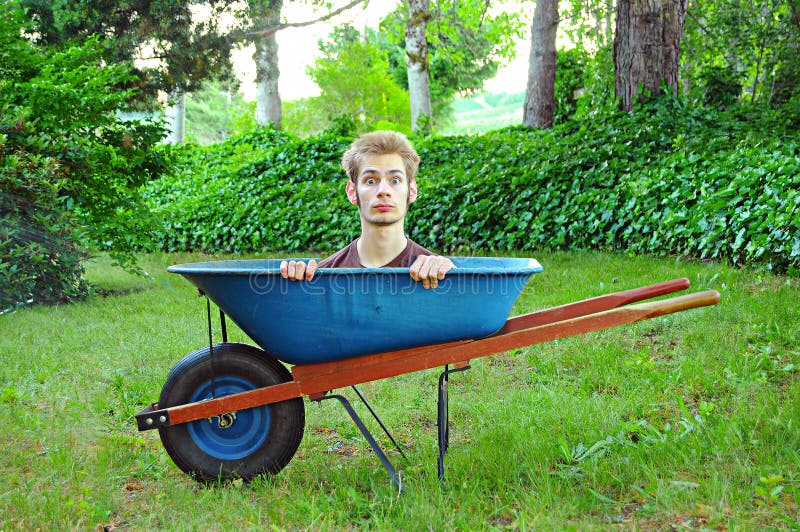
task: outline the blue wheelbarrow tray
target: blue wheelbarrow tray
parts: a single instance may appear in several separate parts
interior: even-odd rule
[[[218,261],[170,266],[167,271],[181,274],[194,284],[230,317],[250,338],[270,355],[287,364],[308,364],[334,361],[357,356],[458,340],[481,338],[493,334],[504,325],[513,305],[532,275],[543,270],[534,258],[451,257],[456,267],[434,289],[424,289],[421,283],[410,278],[409,268],[319,268],[311,281],[289,281],[280,275],[280,259]]]

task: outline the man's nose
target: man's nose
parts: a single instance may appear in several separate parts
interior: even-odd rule
[[[381,195],[389,194],[391,191],[391,187],[388,182],[387,180],[382,179],[379,181],[378,190],[378,194],[383,194]]]

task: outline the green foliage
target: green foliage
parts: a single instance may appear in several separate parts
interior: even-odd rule
[[[580,43],[588,49],[599,50],[613,45],[613,32],[615,4],[604,0],[570,0],[566,5],[560,3],[559,8],[560,19],[558,31],[563,31],[572,43]]]
[[[516,40],[521,36],[524,24],[520,12],[489,12],[483,0],[452,1],[446,0],[431,3],[431,17],[427,25],[428,57],[432,111],[436,128],[448,125],[453,121],[451,105],[458,94],[472,94],[481,90],[485,81],[495,76],[499,67],[514,56]],[[394,79],[404,88],[408,88],[405,51],[405,33],[408,8],[404,1],[380,23],[380,32],[376,37],[382,48],[387,51]]]
[[[578,98],[576,91],[584,90],[584,72],[589,59],[587,53],[578,47],[566,50],[562,49],[557,52],[556,76],[554,90],[555,108],[554,123],[558,124],[570,119],[577,112]]]
[[[248,133],[234,136],[224,143],[205,147],[189,145],[174,150],[177,172],[148,184],[144,192],[150,206],[166,220],[159,236],[160,245],[165,249],[224,250],[239,253],[255,249],[309,249],[325,246],[325,242],[342,242],[354,235],[352,226],[346,222],[349,212],[341,180],[340,157],[349,144],[347,139],[331,135],[322,135],[306,140],[269,128],[259,128]]]
[[[19,119],[31,127],[30,134],[43,140],[40,145],[26,145],[30,137],[19,139],[20,148],[56,159],[66,178],[59,188],[59,194],[71,198],[75,213],[87,228],[85,243],[100,249],[113,248],[119,253],[131,252],[139,242],[140,231],[146,227],[146,211],[136,200],[136,191],[140,185],[157,175],[164,163],[149,150],[163,135],[162,129],[157,125],[136,121],[121,121],[114,113],[124,107],[129,91],[114,90],[116,84],[128,78],[125,69],[113,65],[101,68],[96,66],[100,61],[97,39],[90,39],[84,46],[69,46],[62,51],[49,51],[47,58],[42,60],[39,71],[28,79],[22,79],[10,86],[8,94],[18,106]]]
[[[308,70],[308,74],[321,90],[321,96],[306,100],[304,120],[295,128],[308,131],[322,119],[327,119],[324,128],[314,132],[323,131],[336,117],[343,116],[355,117],[361,122],[363,131],[370,129],[372,124],[379,122],[392,125],[392,129],[410,134],[410,106],[408,93],[394,81],[389,72],[389,66],[386,54],[377,44],[364,39],[351,25],[336,27],[327,40],[319,42],[322,54]],[[293,115],[290,124],[301,117]]]
[[[192,0],[130,0],[123,3],[88,0],[54,1],[48,0],[19,0],[33,27],[39,43],[45,46],[63,46],[72,41],[82,42],[91,37],[98,39],[104,62],[116,65],[125,65],[133,76],[127,83],[140,89],[134,94],[143,105],[152,105],[158,90],[171,92],[177,87],[187,93],[197,89],[203,80],[214,75],[229,77],[231,73],[230,57],[231,41],[219,31],[220,10],[231,2],[224,0],[200,1]],[[193,8],[199,5],[205,8],[205,20],[199,21],[193,18]],[[160,60],[147,62],[147,66],[134,66],[134,59],[142,59],[143,51],[151,58]]]
[[[726,113],[684,106],[673,99],[662,99],[632,114],[611,110],[584,120],[573,120],[546,131],[509,128],[477,136],[420,138],[415,141],[423,161],[418,178],[421,195],[411,209],[407,228],[411,237],[427,246],[448,252],[475,253],[503,250],[566,249],[610,249],[641,253],[727,259],[735,263],[760,262],[779,271],[800,270],[800,146],[796,137],[800,114],[795,106],[761,116],[736,110]],[[339,159],[351,138],[331,134],[302,141],[273,131],[264,137],[242,136],[204,151],[190,148],[178,174],[155,182],[146,189],[151,206],[170,216],[160,243],[167,250],[246,251],[320,249],[332,251],[358,235],[357,215],[345,198]]]
[[[742,93],[742,87],[735,72],[728,68],[716,66],[712,66],[705,69],[701,76],[701,81],[704,89],[702,100],[704,105],[720,108],[724,108],[736,102]]]
[[[318,108],[318,103],[315,97],[309,97],[296,100],[286,101],[282,102],[282,117],[281,128],[283,130],[302,137],[314,136],[330,127],[332,121],[336,121],[338,117],[331,117],[323,115]],[[253,116],[251,129],[254,127],[258,127]],[[239,132],[243,133],[248,131],[248,129],[240,129]]]
[[[764,123],[744,116],[716,115],[704,110],[686,108],[671,100],[664,100],[635,114],[615,113],[585,121],[576,121],[548,132],[509,130],[488,134],[476,140],[466,138],[439,140],[444,146],[425,146],[423,176],[432,164],[438,177],[431,185],[419,184],[424,196],[412,211],[415,239],[442,249],[488,250],[557,248],[566,249],[618,249],[637,253],[680,254],[702,258],[726,258],[735,262],[760,261],[782,271],[800,266],[800,214],[798,141],[792,133],[800,118],[795,108],[786,126],[778,128],[771,139],[764,136]],[[447,146],[446,159],[438,151]],[[445,181],[443,175],[459,176]],[[441,204],[459,207],[440,209]]]
[[[19,131],[9,130],[5,115],[1,126],[7,133],[0,135],[0,211],[0,301],[0,313],[19,305],[34,302],[54,303],[81,297],[87,293],[87,286],[81,277],[83,270],[81,262],[86,256],[78,244],[80,236],[74,225],[74,218],[65,207],[63,199],[59,197],[59,186],[64,178],[55,159],[24,151],[18,151],[14,145],[15,137],[26,134],[35,143],[38,139],[20,123]],[[4,157],[7,149],[16,151]]]
[[[797,58],[800,47],[800,7],[795,0],[757,0],[750,2],[731,0],[689,2],[680,47],[680,68],[681,88],[691,100],[714,106],[728,106],[733,95],[737,101],[761,105],[782,105],[800,96],[800,67]],[[560,31],[564,31],[574,43],[592,53],[595,58],[587,72],[588,111],[604,105],[614,94],[614,72],[612,55],[614,2],[571,0],[567,5],[562,5]]]
[[[146,241],[148,214],[138,197],[138,187],[156,175],[164,163],[149,150],[162,137],[162,129],[156,125],[133,121],[124,123],[116,115],[132,91],[118,89],[129,81],[128,69],[115,65],[102,66],[102,48],[98,39],[92,38],[82,45],[44,48],[32,44],[20,34],[23,24],[20,9],[9,9],[0,21],[0,56],[3,60],[3,75],[0,79],[0,155],[2,208],[0,276],[3,308],[29,300],[51,303],[83,296],[87,287],[80,277],[84,248],[113,249],[120,262],[132,264],[134,250]]]
[[[240,126],[241,116],[246,114],[251,120],[248,129],[255,127],[254,110],[243,101],[241,93],[237,91],[235,87],[219,80],[211,80],[204,83],[201,89],[186,96],[186,119],[187,141],[202,144],[208,144],[222,141],[228,138],[234,129]]]
[[[690,91],[700,98],[709,96],[703,92],[707,87],[704,81],[709,79],[714,69],[721,69],[725,76],[717,77],[733,87],[737,85],[747,89],[749,102],[769,105],[783,104],[800,95],[800,68],[796,59],[800,48],[800,8],[791,0],[762,0],[744,3],[731,0],[692,3],[687,17],[682,49],[683,76],[690,82]]]
[[[583,79],[585,90],[584,95],[576,100],[576,116],[587,117],[600,112],[611,112],[618,104],[615,95],[615,75],[613,66],[613,48],[611,44],[600,48],[595,54],[590,54],[583,68]]]

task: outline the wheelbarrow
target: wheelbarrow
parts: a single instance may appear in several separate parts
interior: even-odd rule
[[[138,430],[158,429],[164,447],[176,465],[198,481],[213,482],[277,473],[290,462],[300,443],[305,425],[304,396],[315,402],[334,398],[342,404],[400,490],[401,477],[346,397],[330,392],[351,386],[402,455],[402,449],[355,385],[441,366],[438,393],[438,473],[444,479],[444,459],[448,444],[448,379],[453,372],[464,371],[475,358],[718,303],[720,294],[713,290],[642,303],[638,302],[690,288],[689,280],[684,278],[605,295],[508,318],[511,308],[531,276],[543,270],[537,260],[525,258],[452,257],[455,267],[435,289],[427,290],[410,278],[407,268],[318,269],[312,281],[290,281],[280,277],[280,260],[247,260],[219,261],[171,266],[168,271],[183,275],[207,297],[208,345],[185,356],[170,371],[158,400],[136,415]],[[228,342],[226,316],[254,341],[257,346]],[[213,341],[211,300],[219,309],[222,343]]]

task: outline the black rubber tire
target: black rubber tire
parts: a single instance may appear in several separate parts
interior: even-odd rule
[[[250,423],[254,429],[266,429],[266,437],[261,442],[263,431],[256,430],[243,438],[248,446],[243,451],[226,455],[226,441],[217,446],[216,435],[229,436],[219,428],[216,418],[200,420],[159,429],[161,440],[168,454],[179,468],[200,482],[214,482],[241,479],[248,481],[261,474],[276,474],[288,464],[294,455],[303,436],[305,419],[303,399],[298,398],[259,407],[238,413],[234,423]],[[187,355],[173,367],[162,389],[158,404],[160,409],[176,406],[211,397],[209,389],[213,373],[218,396],[226,395],[224,383],[231,380],[237,387],[245,382],[247,388],[258,388],[290,381],[292,376],[283,365],[262,350],[250,345],[234,343],[224,343],[213,346],[213,372],[209,346]],[[247,429],[247,425],[240,425],[236,430]]]

